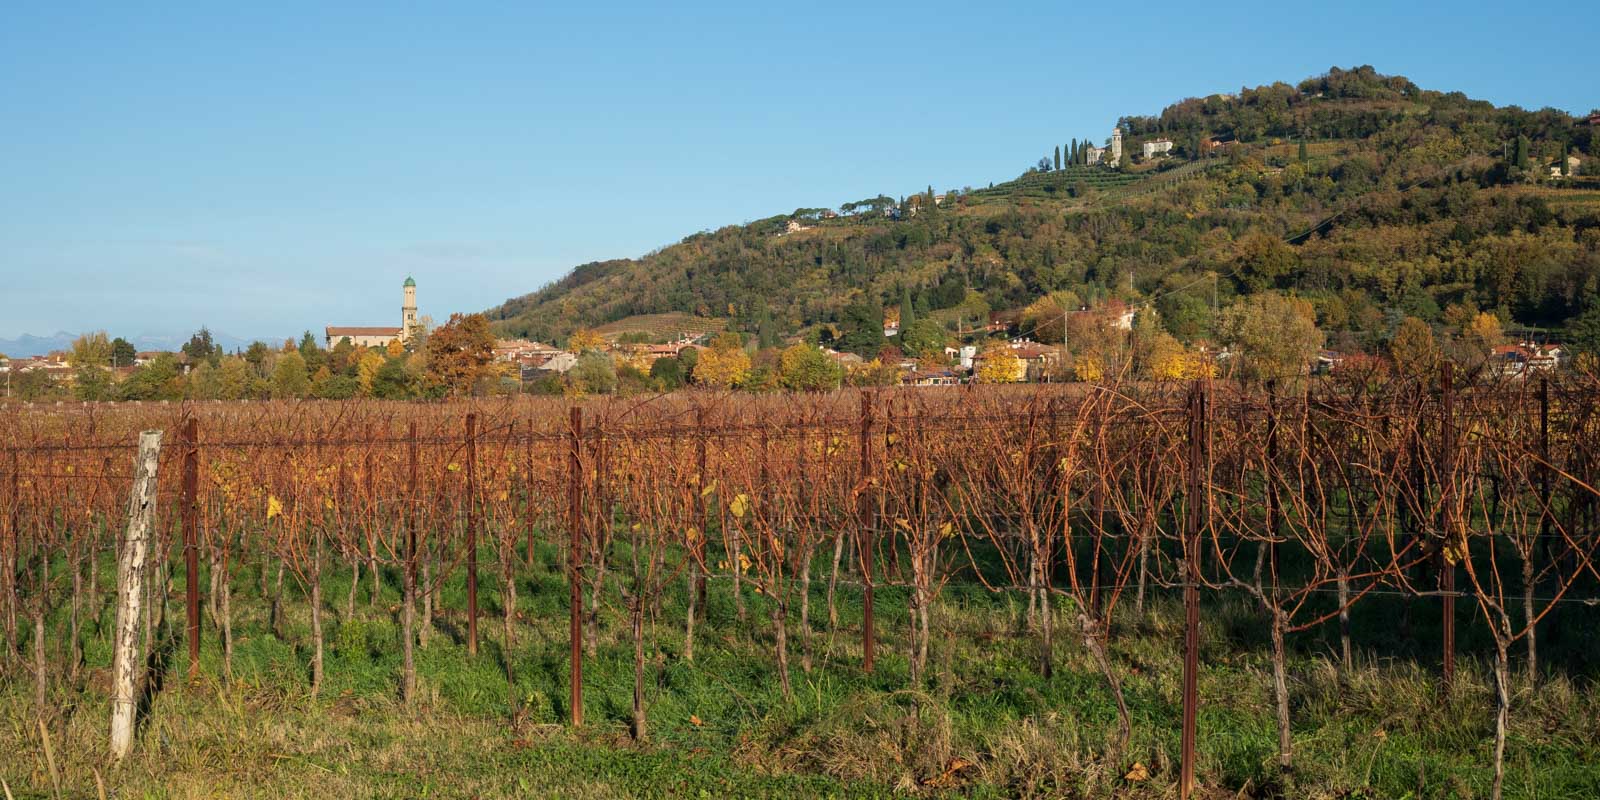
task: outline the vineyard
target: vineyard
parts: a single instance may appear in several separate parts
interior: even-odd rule
[[[1492,383],[1448,370],[1421,380],[1330,380],[1293,386],[1111,384],[789,395],[677,394],[629,401],[507,400],[430,404],[336,402],[14,407],[0,411],[0,519],[4,564],[0,722],[14,746],[0,756],[0,776],[17,796],[96,796],[97,784],[155,796],[213,795],[511,796],[1106,796],[1575,797],[1600,795],[1598,663],[1600,385],[1591,375]]]
[[[993,197],[1019,197],[1063,199],[1073,196],[1074,186],[1099,190],[1111,189],[1138,182],[1141,176],[1104,167],[1092,166],[1069,166],[1061,169],[1045,172],[1031,172],[1016,179],[984,189],[974,190],[970,196],[976,200]]]

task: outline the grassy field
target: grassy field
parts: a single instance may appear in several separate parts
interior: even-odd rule
[[[326,580],[327,675],[319,697],[308,693],[309,617],[301,587],[293,586],[281,637],[270,630],[252,564],[238,569],[233,680],[222,682],[218,640],[207,622],[201,680],[185,682],[180,578],[173,584],[165,636],[154,660],[160,677],[129,760],[106,766],[109,611],[85,627],[83,667],[73,670],[52,627],[47,645],[53,676],[46,726],[64,797],[97,797],[97,778],[115,797],[571,797],[1172,797],[1176,790],[1181,668],[1181,607],[1159,592],[1140,617],[1126,600],[1112,642],[1135,725],[1129,752],[1108,757],[1117,721],[1104,682],[1084,648],[1070,636],[1070,611],[1062,609],[1056,673],[1046,680],[1036,670],[1037,639],[1025,631],[1022,600],[953,582],[940,597],[929,673],[919,686],[907,681],[905,595],[891,587],[879,591],[879,669],[869,676],[860,670],[858,597],[843,592],[838,633],[829,635],[822,580],[813,598],[815,668],[801,670],[799,632],[791,626],[794,699],[779,692],[763,597],[747,595],[748,622],[738,621],[728,584],[715,584],[693,664],[682,660],[682,587],[648,626],[649,740],[631,740],[632,644],[622,614],[606,609],[597,656],[585,663],[588,722],[580,731],[566,729],[567,589],[551,548],[520,578],[515,646],[504,650],[492,567],[484,567],[482,651],[470,659],[462,645],[464,576],[451,576],[429,643],[419,651],[420,702],[408,711],[397,698],[399,600],[392,574],[375,606],[361,584],[354,618],[342,620],[349,577],[341,572]],[[1447,701],[1436,692],[1436,606],[1415,602],[1412,639],[1398,639],[1393,622],[1400,606],[1373,601],[1355,608],[1359,668],[1341,678],[1322,632],[1298,635],[1291,665],[1296,771],[1278,774],[1265,635],[1258,613],[1238,602],[1209,597],[1204,611],[1199,748],[1202,797],[1463,798],[1487,794],[1493,705],[1486,669],[1471,656],[1488,651],[1462,614],[1460,682]],[[1600,663],[1594,636],[1557,632],[1541,655],[1552,671],[1534,691],[1519,677],[1507,763],[1511,798],[1600,797],[1600,702],[1585,664]],[[29,655],[8,665],[0,695],[0,775],[16,798],[52,796],[52,779],[35,716]],[[1559,622],[1562,631],[1593,631],[1596,614],[1581,608]]]

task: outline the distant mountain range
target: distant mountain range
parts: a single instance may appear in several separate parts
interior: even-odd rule
[[[15,358],[43,355],[56,350],[70,350],[72,342],[81,334],[60,331],[48,336],[39,336],[26,333],[14,339],[0,339],[0,354]],[[150,333],[126,337],[139,351],[176,351],[191,338],[192,333]],[[229,334],[212,331],[213,341],[227,352],[245,349],[254,339],[234,337]]]

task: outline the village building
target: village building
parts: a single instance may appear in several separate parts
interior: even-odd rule
[[[358,347],[385,347],[392,341],[398,340],[404,344],[410,342],[419,323],[416,300],[416,282],[408,276],[403,285],[403,302],[401,310],[401,323],[398,327],[376,326],[325,326],[325,346],[330,349],[343,339]]]
[[[559,348],[534,341],[522,339],[497,339],[494,349],[494,359],[498,361],[521,364],[526,364],[534,362],[542,363],[550,357],[563,351]]]
[[[1502,375],[1509,377],[1522,377],[1531,373],[1552,371],[1558,367],[1566,355],[1565,348],[1559,344],[1542,344],[1524,341],[1516,344],[1497,346],[1491,352],[1491,357]]]
[[[1142,152],[1143,158],[1147,160],[1152,158],[1156,155],[1164,155],[1170,152],[1174,146],[1172,141],[1165,139],[1159,139],[1142,143]]]
[[[1118,167],[1122,164],[1123,144],[1121,127],[1116,127],[1113,131],[1110,144],[1108,148],[1089,146],[1086,152],[1086,163],[1090,165],[1104,164],[1113,167]]]
[[[902,385],[918,387],[956,385],[960,383],[960,377],[952,370],[933,370],[929,371],[911,371],[901,377]]]

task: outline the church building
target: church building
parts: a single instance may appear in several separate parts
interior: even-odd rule
[[[342,340],[347,339],[356,347],[386,347],[393,339],[405,343],[409,342],[418,323],[418,316],[416,300],[416,282],[408,276],[403,285],[403,303],[401,311],[401,325],[397,327],[375,326],[325,326],[325,346],[330,349]]]

